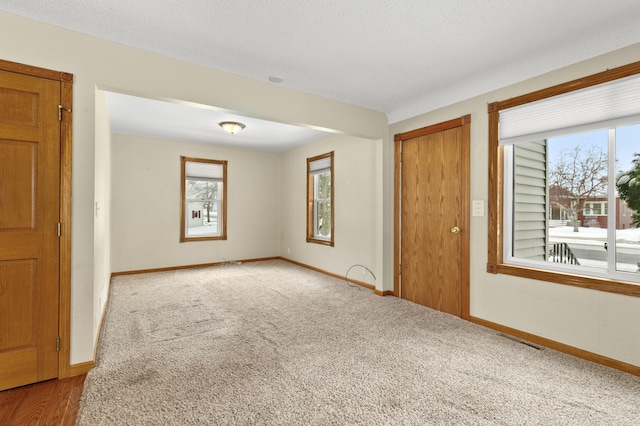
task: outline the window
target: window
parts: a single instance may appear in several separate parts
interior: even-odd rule
[[[307,159],[307,242],[310,242],[334,246],[334,231],[333,174],[333,163],[334,153],[332,152]]]
[[[606,201],[604,202],[585,202],[584,212],[584,216],[607,216],[607,205]]]
[[[222,240],[226,239],[226,181],[227,161],[222,161],[181,157],[181,234],[180,241]]]
[[[640,296],[640,183],[640,62],[592,76],[489,105],[490,181],[489,254],[487,270],[493,273],[502,273]]]

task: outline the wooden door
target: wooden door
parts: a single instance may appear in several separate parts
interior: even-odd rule
[[[469,128],[470,116],[396,136],[397,169],[396,174],[396,254],[396,294],[405,299],[457,316],[468,317],[469,313],[469,156]]]
[[[60,168],[60,132],[59,109],[61,89],[59,81],[0,70],[0,390],[58,377],[59,269]]]

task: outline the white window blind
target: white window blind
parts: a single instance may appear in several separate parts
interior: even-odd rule
[[[202,180],[221,181],[223,178],[223,166],[219,164],[208,163],[204,162],[199,162],[187,161],[185,170],[186,178],[191,179]]]
[[[309,162],[309,174],[318,174],[323,173],[327,171],[330,171],[331,167],[331,157],[327,157]]]
[[[520,142],[545,139],[563,134],[583,132],[638,122],[640,118],[640,74],[628,77],[522,105],[500,111],[499,122],[499,135],[500,145],[508,145]]]

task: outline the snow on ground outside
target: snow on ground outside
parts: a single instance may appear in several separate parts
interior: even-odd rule
[[[584,227],[580,227],[578,232],[574,232],[572,225],[549,228],[549,243],[555,243],[564,242],[568,244],[579,244],[585,246],[591,246],[602,247],[607,240],[607,229],[603,228]],[[616,229],[616,248],[619,254],[623,250],[627,252],[636,253],[640,261],[640,228]],[[581,266],[587,266],[606,270],[607,266],[606,262],[579,258]],[[640,271],[640,262],[635,264],[627,263],[617,263],[616,269],[619,271],[634,272]]]
[[[601,245],[607,241],[607,228],[580,227],[578,232],[573,232],[573,226],[562,226],[560,227],[554,227],[549,229],[549,237],[558,241],[565,241],[573,239],[579,239],[582,244],[594,244]],[[619,246],[628,244],[631,247],[640,245],[640,228],[616,229],[616,240]]]

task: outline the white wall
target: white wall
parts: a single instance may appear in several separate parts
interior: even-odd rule
[[[376,257],[376,242],[380,240],[381,230],[377,225],[376,220],[381,211],[381,190],[377,176],[381,176],[381,163],[377,159],[376,151],[380,141],[341,135],[334,135],[282,154],[281,159],[281,227],[280,256],[343,276],[351,265],[358,264],[365,266],[373,272],[377,281],[369,274],[363,276],[362,268],[350,270],[349,278],[369,283],[382,288],[382,271]],[[306,242],[306,159],[329,152],[334,151],[334,247]]]
[[[215,147],[211,145],[145,138],[119,134],[113,135],[112,184],[112,271],[117,272],[247,259],[281,256],[343,276],[352,264],[361,264],[370,269],[376,277],[381,273],[376,257],[376,242],[382,239],[376,224],[381,202],[375,150],[381,141],[341,135],[332,135],[314,143],[280,154]],[[180,210],[180,155],[228,161],[228,237],[226,241],[179,242]],[[306,242],[306,158],[334,150],[335,246],[331,247]],[[362,269],[353,268],[348,277],[376,285],[377,281],[369,274],[363,275]]]
[[[92,333],[96,335],[107,300],[111,273],[111,217],[110,213],[111,199],[111,131],[108,116],[108,103],[106,93],[102,91],[96,90],[95,103],[95,132],[96,146],[95,153],[94,212],[94,248],[93,252],[94,258],[93,304],[77,308],[78,315],[83,308],[81,316],[92,315]],[[72,333],[72,338],[75,338],[77,333]],[[76,342],[76,346],[83,342]]]
[[[511,276],[486,273],[488,230],[487,217],[471,217],[471,315],[628,363],[640,366],[640,305],[640,298],[527,279]],[[441,122],[471,113],[471,199],[488,201],[488,121],[487,104],[516,96],[636,61],[640,58],[640,43],[630,47],[517,84],[394,124],[390,128],[391,135]],[[386,156],[393,156],[392,147],[390,142],[386,147]],[[385,201],[391,203],[392,199],[387,191]]]
[[[280,224],[278,212],[280,190],[278,177],[279,161],[277,154],[217,147],[213,145],[144,138],[119,134],[113,136],[112,215],[112,246],[113,272],[138,270],[278,256]],[[180,156],[227,161],[227,240],[180,242],[180,163]]]
[[[67,72],[74,74],[73,101],[72,251],[71,280],[71,364],[93,360],[95,300],[99,300],[99,295],[94,295],[94,280],[96,273],[94,250],[94,231],[96,191],[96,152],[106,152],[106,140],[96,139],[95,120],[96,88],[159,98],[181,100],[213,106],[259,118],[292,124],[318,127],[367,138],[384,139],[388,137],[387,117],[381,113],[285,88],[265,81],[252,80],[224,72],[175,60],[155,54],[98,39],[6,13],[0,11],[0,37],[11,42],[0,43],[0,59]]]

